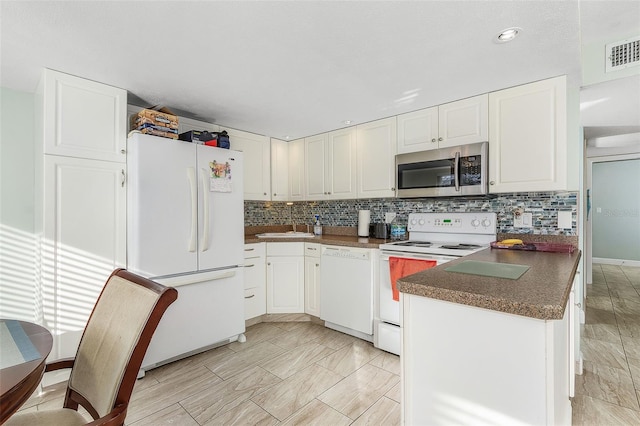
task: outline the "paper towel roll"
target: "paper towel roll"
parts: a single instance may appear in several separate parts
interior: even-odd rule
[[[369,237],[370,214],[370,210],[359,210],[358,219],[358,236],[363,237]]]

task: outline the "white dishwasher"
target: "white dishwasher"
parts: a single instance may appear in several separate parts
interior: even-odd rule
[[[374,280],[374,257],[371,250],[350,247],[332,246],[323,246],[321,262],[321,291],[320,318],[325,321],[325,326],[357,337],[368,341],[373,342],[373,302]]]

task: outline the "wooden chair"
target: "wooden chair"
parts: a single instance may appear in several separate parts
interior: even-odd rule
[[[109,277],[96,303],[86,326],[75,358],[61,360],[47,365],[45,371],[52,371],[64,368],[72,368],[62,409],[36,412],[17,413],[6,422],[6,426],[25,425],[124,425],[128,405],[140,367],[155,329],[168,306],[177,299],[178,293],[176,289],[164,286],[121,269],[117,269]],[[80,404],[94,419],[90,422],[77,411]]]

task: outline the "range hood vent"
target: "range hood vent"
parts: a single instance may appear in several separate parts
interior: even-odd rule
[[[610,72],[634,66],[640,65],[640,36],[609,44],[606,45],[606,67],[605,72]]]

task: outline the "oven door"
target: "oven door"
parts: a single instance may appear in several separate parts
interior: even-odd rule
[[[455,256],[432,255],[424,254],[400,252],[386,251],[382,251],[380,256],[379,295],[379,319],[384,322],[396,325],[400,325],[400,307],[398,301],[393,300],[393,294],[391,284],[389,262],[389,257],[399,257],[407,259],[435,260],[438,265],[460,258]]]
[[[488,190],[487,181],[487,167],[488,143],[484,142],[456,147],[396,155],[396,196],[400,198],[446,196],[479,195],[486,194]]]

